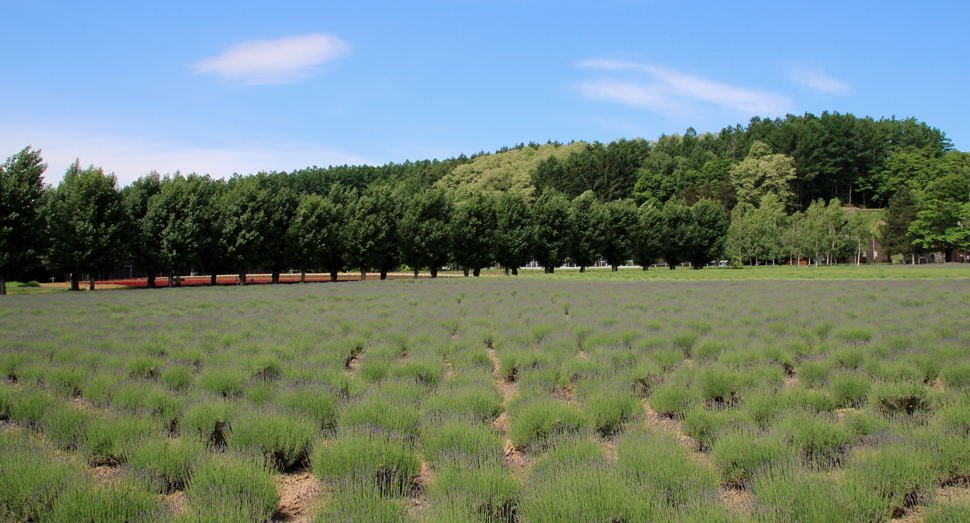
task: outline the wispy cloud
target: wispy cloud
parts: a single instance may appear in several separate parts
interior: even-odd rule
[[[671,70],[649,64],[608,60],[586,60],[578,63],[578,67],[607,71],[632,71],[649,75],[651,81],[623,82],[608,80],[587,81],[581,85],[581,90],[587,97],[614,101],[630,105],[660,110],[668,110],[689,101],[705,102],[750,114],[771,115],[782,115],[793,105],[787,97],[771,92],[738,87],[700,77]]]
[[[350,45],[336,36],[325,34],[310,34],[273,40],[254,40],[237,44],[227,49],[224,53],[201,61],[192,66],[196,73],[214,73],[229,81],[237,81],[247,85],[292,83],[313,75],[322,64],[347,55],[350,51]]]
[[[806,68],[795,68],[791,73],[791,80],[796,84],[816,90],[832,94],[841,95],[847,95],[850,91],[850,86],[846,83],[830,76],[818,69]]]

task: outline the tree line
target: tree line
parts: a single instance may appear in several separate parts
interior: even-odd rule
[[[660,258],[672,266],[688,260],[696,267],[725,256],[746,264],[774,263],[807,258],[817,263],[849,258],[868,260],[876,239],[888,254],[912,258],[916,253],[965,248],[970,241],[965,225],[970,217],[970,154],[955,151],[943,132],[916,120],[858,118],[850,114],[825,113],[768,120],[753,117],[748,126],[727,127],[718,134],[663,135],[657,141],[619,140],[611,143],[521,144],[492,153],[380,166],[342,166],[267,173],[216,180],[207,176],[151,173],[122,188],[100,168],[73,163],[58,186],[44,186],[41,152],[29,147],[10,157],[0,168],[0,286],[40,258],[50,269],[72,274],[72,288],[79,288],[78,276],[113,269],[124,259],[153,279],[197,266],[207,273],[244,273],[259,267],[273,273],[274,282],[287,268],[335,273],[349,269],[385,274],[398,266],[432,271],[448,265],[476,273],[495,264],[512,270],[532,260],[551,270],[568,258],[583,269],[603,258],[614,268],[630,259],[645,266]]]
[[[723,207],[709,199],[690,207],[676,199],[659,208],[648,202],[638,207],[631,199],[602,202],[589,190],[570,200],[561,193],[546,190],[534,203],[513,192],[495,196],[483,193],[456,204],[439,188],[412,189],[404,185],[373,184],[363,189],[333,185],[326,196],[273,185],[270,175],[235,176],[225,181],[198,175],[147,175],[119,190],[115,176],[93,166],[81,169],[79,161],[70,166],[58,187],[43,186],[44,165],[39,150],[26,148],[3,164],[4,207],[19,206],[18,221],[5,224],[1,275],[4,280],[41,258],[50,269],[71,273],[71,289],[80,290],[80,276],[114,269],[128,259],[136,270],[149,274],[148,286],[153,288],[157,275],[168,275],[170,282],[178,271],[198,266],[214,280],[217,273],[235,273],[244,284],[248,271],[259,267],[271,272],[274,284],[288,267],[301,270],[302,279],[308,271],[329,272],[332,281],[342,271],[378,272],[383,280],[388,272],[405,265],[414,271],[429,270],[433,278],[442,267],[453,266],[478,276],[483,268],[499,265],[511,273],[535,259],[549,273],[570,258],[582,270],[604,258],[614,269],[632,259],[646,267],[662,257],[672,267],[686,260],[699,267],[722,254],[729,221]]]

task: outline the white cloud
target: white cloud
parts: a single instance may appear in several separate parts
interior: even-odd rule
[[[316,72],[321,64],[347,55],[350,51],[350,45],[336,36],[324,34],[309,34],[300,36],[283,38],[275,40],[257,40],[240,43],[231,47],[221,54],[201,61],[192,66],[196,73],[215,73],[225,80],[241,82],[246,85],[291,83],[310,76]]]
[[[656,86],[645,86],[635,83],[615,81],[587,81],[580,85],[581,90],[587,98],[614,101],[633,106],[651,108],[657,110],[669,110],[679,104]]]
[[[589,98],[606,99],[630,105],[662,109],[684,101],[698,101],[710,103],[749,114],[756,114],[768,116],[785,114],[792,105],[791,99],[775,93],[738,87],[696,76],[678,72],[649,64],[606,60],[586,60],[578,63],[579,67],[610,71],[630,71],[649,74],[652,83],[604,81],[588,82],[582,85],[582,90]]]
[[[78,157],[83,167],[92,164],[117,175],[120,187],[154,170],[163,173],[173,173],[179,169],[184,175],[193,172],[224,178],[234,173],[247,174],[263,171],[289,171],[315,165],[321,166],[351,164],[376,164],[376,162],[329,147],[310,143],[258,145],[240,142],[220,146],[200,147],[176,141],[159,138],[90,133],[75,133],[56,128],[41,128],[29,129],[0,126],[0,150],[16,152],[28,145],[41,149],[44,160],[49,166],[45,174],[45,181],[56,185],[61,180],[66,169]]]
[[[839,95],[847,95],[850,91],[850,87],[847,83],[829,76],[822,71],[817,69],[805,68],[800,68],[792,71],[791,76],[791,80],[796,84],[827,93]]]

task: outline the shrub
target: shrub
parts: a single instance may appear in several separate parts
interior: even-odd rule
[[[856,481],[843,481],[830,475],[810,471],[793,462],[787,462],[763,468],[752,479],[749,489],[758,501],[754,508],[755,519],[759,521],[797,521],[801,523],[827,523],[835,521],[868,522],[889,520],[892,514],[883,508],[877,493]]]
[[[113,523],[121,521],[134,523],[152,521],[163,516],[164,511],[156,495],[132,487],[123,483],[97,486],[86,482],[80,482],[65,490],[58,498],[54,509],[44,521],[52,523]]]
[[[224,397],[237,397],[241,395],[243,391],[243,383],[249,378],[241,369],[231,366],[219,366],[205,369],[197,376],[196,383],[202,388],[221,395]]]
[[[860,405],[868,394],[870,387],[870,377],[855,373],[843,372],[839,372],[829,376],[829,390],[833,399],[838,407],[856,407]]]
[[[316,424],[301,416],[285,415],[270,409],[260,409],[237,413],[226,442],[231,446],[246,449],[254,447],[269,456],[280,470],[285,470],[306,459],[313,441],[316,437],[318,430]]]
[[[188,483],[196,462],[202,458],[205,448],[201,441],[190,438],[176,440],[163,437],[152,437],[131,445],[127,453],[128,465],[137,475],[141,479],[155,491],[163,494],[184,489]]]
[[[914,382],[882,382],[874,385],[869,395],[869,404],[879,408],[888,413],[899,413],[912,414],[929,408],[926,388],[922,383]]]
[[[420,417],[418,409],[410,403],[402,401],[391,401],[374,392],[353,400],[340,412],[339,421],[339,427],[360,426],[379,427],[387,431],[399,433],[408,441],[413,443],[419,435]]]
[[[111,464],[124,464],[127,460],[127,453],[131,446],[148,437],[152,434],[160,432],[158,427],[154,420],[121,415],[109,412],[97,414],[86,427],[82,447],[87,453],[89,461],[94,465]]]
[[[46,392],[30,387],[23,387],[20,391],[10,386],[0,385],[0,419],[8,419],[32,425],[38,424],[42,419],[45,413],[55,405],[54,399]]]
[[[315,515],[314,521],[377,523],[404,523],[411,520],[406,509],[399,500],[389,499],[382,493],[380,489],[371,484],[354,481],[341,480],[336,482],[333,495],[328,502],[319,507]]]
[[[637,430],[625,435],[618,440],[617,451],[617,467],[639,485],[647,485],[650,491],[663,503],[669,506],[681,506],[696,497],[716,491],[717,487],[716,479],[710,470],[691,458],[686,449],[672,437],[657,433]]]
[[[175,390],[183,390],[188,388],[192,380],[192,371],[189,366],[181,365],[171,365],[163,368],[160,373],[159,380]]]
[[[52,458],[51,451],[25,434],[9,432],[0,432],[0,492],[0,517],[14,521],[36,521],[43,520],[53,508],[56,500],[68,486],[83,481],[80,470],[76,465]]]
[[[502,411],[502,398],[500,393],[490,382],[482,382],[446,384],[441,387],[425,401],[424,407],[427,412],[460,415],[483,421],[495,419]]]
[[[435,501],[435,505],[443,505],[443,512],[450,514],[454,521],[514,522],[517,516],[520,487],[505,468],[501,457],[487,457],[468,455],[459,452],[442,454],[435,463],[436,480],[432,485],[430,495]],[[445,514],[437,514],[431,521],[450,521]]]
[[[555,433],[564,432],[574,432],[590,427],[590,421],[588,416],[577,408],[567,405],[556,399],[547,397],[536,397],[516,405],[514,409],[510,409],[510,421],[509,437],[514,446],[523,448],[540,441]]]
[[[331,431],[336,428],[338,412],[337,404],[339,391],[322,384],[310,383],[312,384],[301,384],[284,388],[276,395],[276,404],[284,410],[304,416],[317,422],[319,428],[326,431]]]
[[[373,428],[363,427],[340,428],[334,440],[318,444],[313,452],[312,464],[314,476],[329,481],[342,480],[365,481],[373,485],[385,496],[394,496],[407,495],[412,491],[415,479],[420,471],[420,462],[411,447],[400,435]]]
[[[213,399],[204,399],[186,408],[181,417],[181,433],[183,437],[195,437],[213,446],[218,447],[224,446],[226,442],[226,435],[229,430],[229,424],[232,418],[231,406],[225,400],[212,398]]]
[[[948,387],[957,388],[963,388],[970,385],[970,362],[958,362],[947,365],[942,372],[945,383]]]
[[[592,424],[592,428],[602,436],[607,437],[619,430],[621,424],[642,410],[640,402],[622,387],[607,385],[583,394],[583,401],[586,411],[590,413]]]
[[[853,440],[852,436],[846,428],[830,417],[822,415],[794,412],[779,424],[779,429],[785,437],[789,444],[800,450],[806,458],[817,464],[826,465],[837,463],[849,445]]]
[[[65,450],[72,450],[77,448],[83,441],[88,425],[91,421],[92,415],[76,408],[72,405],[58,405],[46,411],[42,420],[41,425],[46,436],[52,440],[61,448]]]
[[[752,479],[758,471],[770,465],[789,461],[793,456],[791,449],[780,439],[771,435],[764,435],[749,428],[740,427],[723,435],[714,444],[712,454],[713,461],[718,471],[722,483],[731,486],[742,486]]]
[[[730,369],[717,365],[711,365],[703,368],[700,372],[696,383],[699,388],[700,397],[704,400],[719,404],[733,403],[735,399],[736,385],[736,375]]]
[[[657,511],[648,502],[651,496],[636,488],[603,458],[576,463],[560,464],[546,469],[544,474],[534,477],[523,489],[519,506],[519,521],[539,521],[550,523],[585,521],[648,521],[657,517]]]
[[[270,517],[278,506],[279,498],[271,467],[263,456],[256,454],[230,453],[212,453],[197,463],[185,492],[190,511],[194,514],[189,521],[208,521],[243,522],[262,521]]]
[[[490,426],[484,424],[478,419],[451,415],[446,417],[442,416],[426,417],[422,429],[423,452],[427,458],[436,462],[439,454],[457,452],[472,456],[490,457],[503,456],[503,442],[498,433]]]
[[[692,389],[671,381],[663,384],[652,393],[649,399],[650,406],[660,415],[682,417],[687,410],[696,399]]]

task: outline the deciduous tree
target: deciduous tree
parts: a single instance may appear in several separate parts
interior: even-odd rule
[[[43,162],[40,151],[27,147],[9,158],[0,166],[0,295],[6,295],[6,280],[21,273],[39,258],[47,243],[47,233],[44,213],[45,197],[45,189],[43,183],[43,174],[47,166]]]
[[[47,261],[49,266],[71,273],[71,290],[78,291],[81,273],[87,273],[90,277],[90,289],[94,290],[94,278],[99,271],[111,270],[118,266],[125,254],[125,235],[129,226],[128,219],[114,173],[105,175],[101,168],[90,166],[82,171],[78,160],[67,169],[63,180],[51,195],[48,211],[51,240],[51,247]]]

